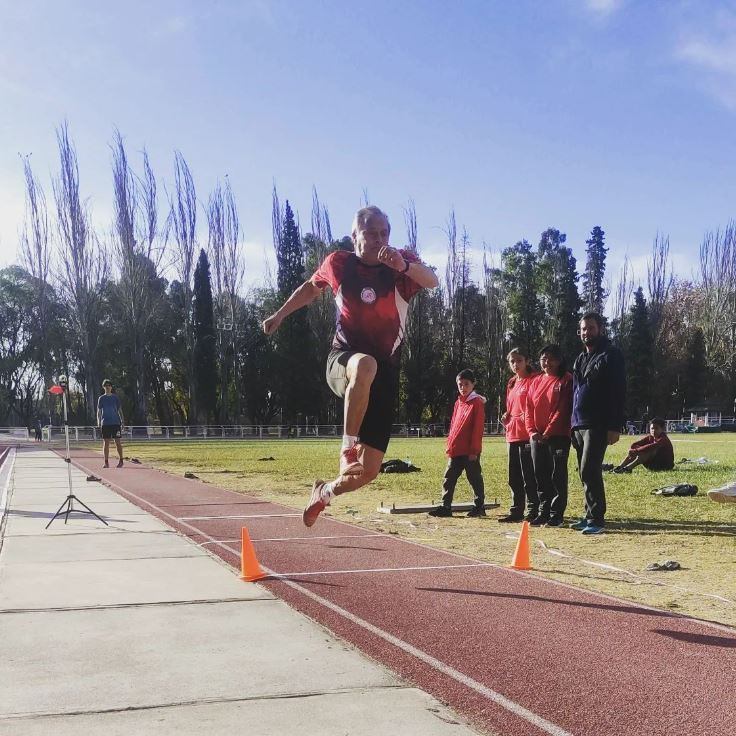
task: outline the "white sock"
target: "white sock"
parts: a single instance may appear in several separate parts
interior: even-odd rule
[[[327,505],[329,505],[331,501],[335,496],[334,489],[334,480],[333,482],[325,483],[322,488],[320,492],[320,497],[323,502]]]
[[[342,448],[343,450],[352,448],[357,442],[357,436],[355,436],[344,434],[342,441]]]

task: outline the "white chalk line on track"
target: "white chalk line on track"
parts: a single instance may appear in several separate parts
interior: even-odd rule
[[[298,517],[302,517],[302,513],[287,513],[283,514],[265,514],[243,515],[208,516],[182,517],[170,517],[182,521],[208,520],[231,519],[246,519],[269,518]]]
[[[439,672],[482,695],[493,702],[552,736],[573,736],[569,732],[529,710],[435,658],[423,651],[384,631],[293,581],[281,578],[274,572],[262,566],[266,573],[274,576],[281,582],[344,618],[423,662]],[[122,495],[131,497],[157,511],[162,515],[189,528],[193,533],[209,538],[210,542],[217,545],[230,552],[239,555],[240,551],[214,539],[197,528],[166,512],[159,507],[110,481],[105,482],[118,489]],[[482,564],[487,567],[496,567],[487,563]]]
[[[362,539],[372,537],[384,537],[384,535],[379,533],[371,533],[373,534],[349,535],[310,536],[304,536],[281,538],[251,538],[251,542],[283,542],[305,540],[309,541],[314,540],[343,539]],[[242,539],[227,539],[223,540],[215,540],[215,542],[207,542],[199,543],[199,546],[204,546],[215,543],[239,543]]]
[[[344,575],[364,573],[400,572],[409,571],[439,570],[463,568],[492,567],[496,567],[491,563],[468,563],[466,564],[423,566],[413,566],[390,568],[357,569],[343,570],[337,570],[304,572],[271,573],[270,576],[276,578],[287,578],[308,576],[331,575]]]

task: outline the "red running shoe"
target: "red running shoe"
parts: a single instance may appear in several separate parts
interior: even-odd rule
[[[313,486],[309,502],[303,512],[303,522],[305,526],[309,527],[313,526],[322,511],[326,508],[327,504],[322,500],[321,491],[326,482],[319,480],[315,480]]]
[[[354,476],[362,474],[364,469],[358,458],[357,445],[354,445],[350,448],[342,449],[340,456],[340,475]]]

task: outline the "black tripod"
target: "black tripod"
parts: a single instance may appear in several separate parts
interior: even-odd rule
[[[68,419],[67,396],[67,387],[66,383],[60,380],[58,386],[53,386],[49,393],[62,394],[66,452],[65,461],[67,465],[68,477],[68,486],[69,492],[64,502],[48,523],[44,529],[48,529],[52,522],[60,516],[64,516],[64,523],[66,524],[71,513],[90,514],[107,526],[107,522],[94,512],[78,498],[74,495],[73,490],[70,453]],[[74,502],[80,505],[84,509],[74,508]]]

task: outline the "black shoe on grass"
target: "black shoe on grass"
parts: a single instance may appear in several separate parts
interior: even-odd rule
[[[475,518],[482,517],[486,517],[486,513],[484,507],[475,507],[467,512],[467,517]]]
[[[512,514],[508,514],[508,515],[500,517],[496,520],[500,523],[518,523],[524,520],[523,516]]]
[[[452,517],[452,509],[441,505],[433,509],[428,512],[428,515],[434,517],[441,517],[443,518]]]

